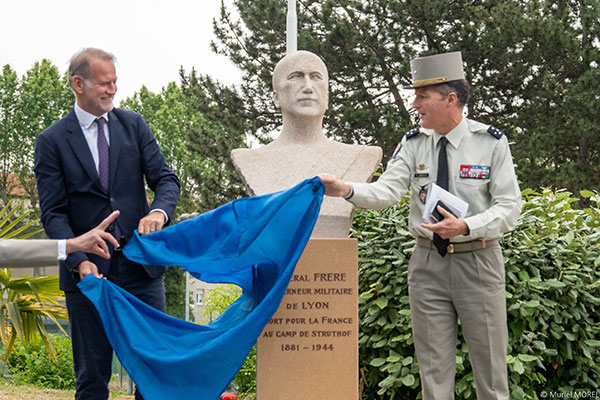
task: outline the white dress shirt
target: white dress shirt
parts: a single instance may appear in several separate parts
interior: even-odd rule
[[[97,143],[98,127],[95,121],[98,117],[84,110],[75,103],[74,110],[87,143],[93,158],[97,173],[99,171],[99,157]],[[100,116],[100,117],[105,119],[107,123],[104,126],[104,133],[108,144],[110,147],[110,140],[108,120],[108,112]]]

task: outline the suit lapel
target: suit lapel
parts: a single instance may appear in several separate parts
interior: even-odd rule
[[[73,109],[72,109],[66,118],[67,120],[67,133],[66,137],[76,156],[86,172],[95,184],[102,190],[102,187],[100,183],[98,174],[87,142],[81,129],[79,122]]]
[[[123,139],[124,128],[114,112],[112,110],[109,114],[109,133],[110,137],[109,160],[109,186],[111,186],[115,180],[119,157],[120,152]]]

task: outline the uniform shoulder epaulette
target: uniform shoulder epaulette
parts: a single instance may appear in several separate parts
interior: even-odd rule
[[[405,139],[408,140],[412,138],[417,136],[421,132],[420,131],[419,127],[415,127],[407,131],[405,135]],[[403,141],[399,141],[395,149],[392,156],[392,159],[395,159],[398,154],[399,154],[402,147]]]
[[[493,126],[490,125],[488,129],[487,128],[487,132],[495,138],[499,140],[503,136],[503,132],[497,128]]]
[[[406,132],[405,136],[407,140],[417,136],[420,132],[420,127],[415,127]]]

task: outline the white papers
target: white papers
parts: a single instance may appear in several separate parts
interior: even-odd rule
[[[468,209],[468,203],[447,191],[434,183],[430,183],[427,194],[427,198],[423,214],[423,219],[426,221],[435,220],[432,216],[435,212],[436,205],[441,201],[450,211],[453,214],[459,219],[465,217]]]

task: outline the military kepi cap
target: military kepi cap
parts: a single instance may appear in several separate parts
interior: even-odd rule
[[[404,88],[411,89],[440,84],[452,81],[465,79],[464,76],[461,51],[453,52],[416,58],[410,61],[412,77],[412,81],[411,85]]]

